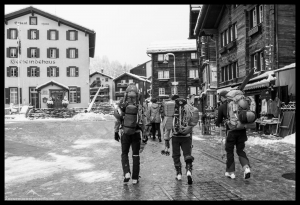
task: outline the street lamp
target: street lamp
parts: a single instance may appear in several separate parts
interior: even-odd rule
[[[174,59],[174,82],[172,82],[172,84],[174,87],[174,94],[179,94],[177,93],[177,89],[176,85],[178,85],[178,82],[176,82],[175,67],[175,55],[172,53],[168,53],[164,55],[164,59],[163,63],[168,63],[167,58],[166,60],[167,56],[172,55],[173,55]]]

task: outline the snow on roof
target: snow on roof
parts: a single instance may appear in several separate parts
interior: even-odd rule
[[[184,40],[178,40],[160,41],[152,42],[147,49],[147,54],[155,53],[170,52],[189,51],[195,51],[197,50],[196,43],[196,39],[186,39]]]
[[[69,90],[69,87],[60,83],[57,82],[53,80],[51,80],[47,82],[36,87],[36,89],[38,89],[52,82],[53,83],[54,83]]]
[[[249,81],[251,81],[263,78],[268,77],[273,74],[274,74],[274,71],[268,71],[264,73],[255,77],[250,79]]]
[[[273,71],[276,72],[277,72],[289,69],[294,68],[296,67],[295,63],[292,63],[292,64],[285,66],[282,68],[275,70]]]
[[[144,81],[148,81],[149,83],[149,81],[144,79],[137,75],[131,73],[125,72],[124,73],[118,76],[113,80],[115,80],[123,75],[127,74],[139,80]]]
[[[106,74],[102,73],[98,71],[96,71],[92,73],[91,72],[90,77],[96,74],[98,74],[111,78],[112,79],[114,78]]]
[[[267,79],[263,79],[259,81],[252,83],[246,85],[244,89],[244,90],[248,90],[256,88],[264,87],[268,87],[269,86],[269,82],[276,79],[277,78],[272,76],[273,72],[274,71],[270,71],[263,74],[265,74],[267,73],[268,78]],[[237,86],[232,89],[234,89],[238,88],[238,86]]]

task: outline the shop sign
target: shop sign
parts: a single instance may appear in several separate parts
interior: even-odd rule
[[[22,64],[22,63],[25,64],[55,64],[55,60],[18,60],[20,61],[13,59],[11,59],[10,63],[13,64],[19,64],[17,63]]]

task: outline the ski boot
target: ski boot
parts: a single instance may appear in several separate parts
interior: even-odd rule
[[[182,177],[182,175],[181,166],[175,166],[176,174],[176,178],[175,179],[179,181],[181,181]]]
[[[186,173],[188,181],[188,184],[192,184],[193,183],[192,176],[192,163],[186,163]]]

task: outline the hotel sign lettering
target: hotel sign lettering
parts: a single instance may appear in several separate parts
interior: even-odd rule
[[[18,60],[20,61],[13,59],[11,59],[10,63],[13,64],[19,64],[17,63],[23,64],[21,63],[26,64],[55,64],[55,60]]]

